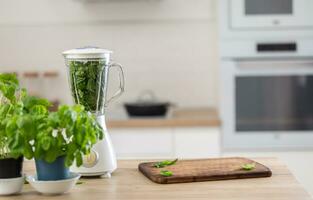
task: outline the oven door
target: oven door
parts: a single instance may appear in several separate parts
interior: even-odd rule
[[[235,61],[223,61],[222,68],[222,92],[221,115],[223,123],[223,144],[226,149],[242,149],[247,148],[251,149],[270,148],[313,148],[313,60],[266,60],[253,61],[243,60]]]
[[[232,28],[282,28],[295,27],[308,28],[313,26],[312,14],[313,6],[313,0],[228,0],[229,3],[231,16],[230,16]]]

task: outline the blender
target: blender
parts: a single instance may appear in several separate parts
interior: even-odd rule
[[[94,114],[98,122],[104,130],[104,138],[94,146],[89,155],[83,157],[83,165],[80,167],[72,166],[70,170],[81,174],[84,176],[101,176],[110,177],[112,172],[117,168],[115,153],[111,141],[110,137],[107,131],[105,120],[105,113],[108,103],[122,94],[124,90],[124,77],[122,67],[120,64],[115,63],[111,63],[111,59],[112,51],[94,47],[85,47],[70,50],[63,52],[68,72],[68,78],[73,99],[76,104],[80,104],[84,106],[86,110]],[[115,68],[118,70],[119,80],[119,90],[110,98],[107,97],[109,72],[111,68]]]

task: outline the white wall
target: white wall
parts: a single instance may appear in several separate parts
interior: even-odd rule
[[[114,59],[124,65],[126,80],[126,91],[119,102],[134,100],[140,91],[147,89],[153,89],[159,98],[176,102],[182,106],[214,106],[217,102],[216,86],[217,62],[217,30],[215,0],[209,0],[97,0],[1,0],[0,5],[0,70],[5,71],[16,71],[54,69],[61,70],[63,76],[57,84],[58,95],[66,102],[70,101],[67,85],[65,70],[61,51],[82,46],[93,45],[115,50]]]

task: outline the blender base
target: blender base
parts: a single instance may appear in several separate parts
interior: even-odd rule
[[[111,178],[111,174],[112,173],[108,172],[107,173],[101,176],[101,178],[109,178],[107,179]]]
[[[111,178],[111,172],[96,172],[94,173],[80,173],[82,177],[96,177],[107,178]]]
[[[86,177],[96,177],[109,178],[111,177],[111,173],[117,168],[117,162],[114,151],[109,134],[106,129],[104,116],[103,115],[101,116],[97,116],[97,120],[104,130],[104,139],[95,144],[91,151],[89,155],[83,157],[83,165],[80,167],[76,167],[75,164],[71,167],[71,171],[76,172]]]

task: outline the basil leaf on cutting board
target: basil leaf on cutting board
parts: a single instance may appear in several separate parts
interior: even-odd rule
[[[255,167],[255,163],[246,163],[248,164],[244,164],[241,166],[243,170],[249,171],[254,169]]]
[[[176,162],[179,160],[177,159],[171,161],[169,160],[167,160],[155,163],[153,166],[156,168],[164,168],[164,167],[176,164]]]
[[[167,177],[169,177],[173,175],[173,172],[168,170],[161,170],[160,173],[160,175]]]

